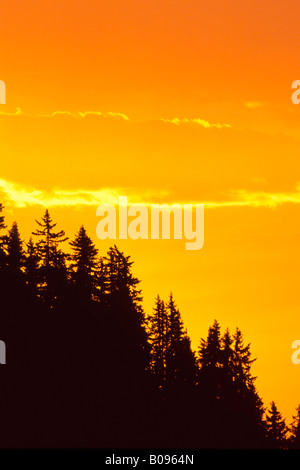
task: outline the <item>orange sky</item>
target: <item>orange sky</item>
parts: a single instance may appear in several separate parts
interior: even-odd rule
[[[184,251],[184,241],[121,241],[116,244],[135,260],[135,274],[141,279],[146,311],[150,311],[157,292],[165,298],[172,289],[195,348],[216,317],[223,329],[240,327],[258,360],[254,367],[259,391],[267,407],[272,399],[289,421],[300,401],[299,384],[300,367],[291,363],[291,343],[300,337],[298,270],[300,259],[299,242],[300,232],[299,211],[300,195],[299,124],[300,108],[291,102],[291,83],[298,78],[298,40],[300,4],[297,0],[260,1],[188,0],[130,0],[84,1],[56,0],[49,2],[2,0],[0,23],[1,64],[0,79],[6,82],[8,104],[0,106],[0,200],[5,204],[7,222],[18,221],[23,236],[26,240],[46,206],[72,239],[82,222],[103,253],[110,244],[96,239],[96,209],[103,199],[123,194],[134,200],[150,202],[208,203],[205,212],[205,245],[202,251]]]

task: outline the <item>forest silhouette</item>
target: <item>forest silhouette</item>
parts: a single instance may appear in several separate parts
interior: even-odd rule
[[[153,311],[148,314],[144,312],[139,280],[133,276],[131,259],[113,246],[102,256],[82,225],[73,240],[69,240],[63,230],[58,230],[47,209],[27,242],[22,241],[17,222],[8,228],[5,223],[4,208],[0,203],[0,314],[1,338],[7,346],[7,365],[1,368],[0,409],[1,423],[0,448],[58,448],[62,447],[99,448],[188,448],[211,449],[300,449],[300,405],[289,427],[273,401],[267,410],[257,391],[251,369],[254,360],[239,328],[232,334],[227,328],[223,334],[217,319],[208,329],[207,337],[199,340],[198,350],[194,352],[180,313],[172,294],[165,301],[158,295],[153,301]],[[69,249],[65,252],[62,244],[68,244]]]

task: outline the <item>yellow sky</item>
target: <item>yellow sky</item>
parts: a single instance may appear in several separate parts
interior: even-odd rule
[[[216,317],[224,328],[241,328],[257,360],[254,367],[259,392],[267,406],[273,399],[289,421],[300,400],[300,367],[291,364],[292,342],[300,336],[298,272],[300,223],[299,107],[291,103],[291,83],[297,79],[297,50],[299,3],[295,0],[263,1],[163,1],[111,0],[107,2],[57,0],[46,2],[4,0],[0,18],[1,76],[7,87],[7,105],[0,105],[0,200],[5,204],[7,223],[17,220],[24,239],[28,238],[46,206],[72,239],[82,222],[103,254],[111,243],[99,241],[96,236],[96,208],[100,203],[115,200],[119,194],[128,196],[129,200],[149,203],[205,203],[205,243],[202,251],[184,251],[184,241],[122,240],[116,244],[135,260],[135,273],[142,281],[145,308],[149,313],[158,292],[165,298],[172,289],[195,348]]]

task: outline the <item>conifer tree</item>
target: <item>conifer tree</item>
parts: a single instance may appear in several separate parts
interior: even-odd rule
[[[103,259],[106,266],[105,274],[106,280],[107,294],[113,298],[114,297],[119,299],[122,297],[128,300],[140,311],[142,298],[141,291],[138,287],[140,281],[133,276],[131,269],[133,263],[130,259],[130,256],[126,256],[117,249],[116,245],[108,250],[107,254]]]
[[[200,341],[200,345],[198,349],[198,353],[199,363],[202,370],[209,369],[215,369],[220,368],[222,362],[221,343],[221,339],[220,326],[217,320],[214,320],[213,326],[209,327],[207,339],[205,340],[202,338]]]
[[[5,235],[1,235],[1,231],[3,231],[6,227],[5,223],[5,219],[3,215],[2,214],[4,208],[2,204],[0,202],[0,268],[4,266],[5,262],[5,256],[6,258],[5,249],[5,245],[7,242],[7,238]]]
[[[167,334],[168,356],[169,360],[175,357],[177,350],[178,352],[179,345],[184,333],[184,329],[183,324],[180,313],[178,309],[175,304],[172,293],[171,292],[168,302],[166,306],[167,310]]]
[[[23,246],[23,242],[21,239],[17,223],[15,221],[8,233],[7,246],[7,262],[8,266],[12,271],[16,272],[20,272],[24,264],[25,256]]]
[[[272,449],[278,449],[285,448],[286,446],[287,427],[283,418],[281,414],[278,410],[276,405],[274,401],[273,401],[269,410],[266,415],[266,424],[267,436],[269,444]]]
[[[2,203],[0,203],[0,230],[4,230],[6,227],[5,223],[5,219],[3,215],[2,214],[4,208]]]
[[[38,276],[39,262],[40,262],[36,245],[34,244],[32,236],[30,237],[28,243],[26,244],[26,248],[24,264],[27,284],[30,287],[32,294],[37,295],[37,286],[39,277]]]
[[[208,330],[208,334],[206,339],[201,338],[198,350],[198,355],[199,375],[198,386],[202,396],[202,400],[207,402],[207,405],[213,409],[216,412],[217,401],[221,399],[224,393],[223,381],[224,377],[222,366],[222,343],[221,338],[220,325],[216,319],[213,324]]]
[[[39,227],[41,227],[31,234],[39,238],[36,244],[38,257],[40,261],[39,272],[39,281],[38,286],[41,300],[43,301],[48,308],[52,309],[56,302],[63,297],[67,282],[67,271],[66,264],[67,256],[60,247],[60,244],[68,240],[63,229],[57,232],[54,231],[57,224],[53,222],[48,210],[46,210],[41,222],[36,221]]]
[[[140,361],[140,367],[144,368],[146,363],[149,364],[149,345],[146,330],[146,323],[145,314],[142,305],[142,300],[141,291],[138,287],[140,282],[132,273],[132,266],[133,262],[130,261],[130,256],[126,256],[115,246],[109,249],[106,256],[102,260],[104,265],[103,274],[104,279],[101,279],[100,283],[105,286],[104,303],[106,309],[114,326],[115,333],[119,338],[119,345],[123,347],[124,351],[126,350],[132,359],[132,367]],[[126,353],[123,358],[126,359]]]
[[[149,338],[151,345],[151,368],[157,380],[159,387],[162,388],[166,378],[166,362],[167,340],[167,318],[165,304],[163,300],[157,295],[152,315],[150,315],[148,319],[149,329]]]
[[[177,386],[181,386],[184,384],[195,385],[197,369],[195,355],[191,348],[191,343],[183,324],[181,314],[174,301],[172,292],[166,305],[159,295],[155,298],[155,304],[152,315],[148,317],[149,327],[149,337],[151,344],[151,358],[152,370],[158,381],[159,387],[170,390]]]
[[[179,381],[192,383],[195,379],[196,367],[195,357],[191,349],[191,344],[183,323],[180,312],[175,303],[173,298],[173,294],[171,292],[166,308],[166,370],[167,378],[169,385],[174,384]]]
[[[264,433],[264,429],[263,416],[265,411],[263,402],[257,391],[255,384],[256,378],[252,374],[251,368],[256,359],[252,359],[252,355],[250,349],[250,344],[244,345],[243,333],[237,328],[233,337],[234,341],[233,346],[233,375],[235,384],[235,388],[242,406],[245,419],[243,426],[246,426],[245,422],[248,422],[248,427],[257,438],[261,440]]]
[[[292,422],[290,428],[291,435],[289,439],[289,444],[290,442],[289,448],[294,449],[300,450],[300,404],[296,409],[296,413],[297,414],[292,417]]]
[[[224,374],[229,378],[227,379],[232,379],[233,374],[233,370],[234,354],[232,349],[233,339],[228,328],[227,328],[222,338],[221,337],[222,357],[222,365],[224,372]]]
[[[251,367],[255,360],[251,358],[250,344],[244,345],[243,335],[239,328],[236,328],[236,331],[233,337],[234,342],[233,351],[234,349],[233,358],[233,372],[235,380],[241,387],[243,386],[247,387],[251,385],[255,379],[251,374]]]
[[[57,224],[53,222],[48,210],[47,208],[41,222],[36,220],[39,227],[32,235],[39,237],[39,241],[37,243],[37,247],[40,258],[43,266],[47,268],[50,267],[57,267],[61,266],[61,263],[64,263],[64,258],[63,254],[59,248],[60,244],[68,240],[68,236],[67,238],[63,229],[57,232],[53,231]]]
[[[71,261],[71,268],[73,272],[73,279],[75,286],[79,291],[80,295],[85,295],[89,298],[91,298],[94,291],[95,281],[95,273],[97,266],[97,257],[98,251],[91,239],[87,234],[85,227],[81,226],[78,233],[75,238],[70,244],[72,250]]]

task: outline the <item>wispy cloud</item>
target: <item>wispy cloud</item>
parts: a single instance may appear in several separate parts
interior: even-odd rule
[[[219,128],[217,129],[225,128],[229,128],[233,127],[229,124],[211,123],[208,121],[203,119],[197,118],[181,118],[183,119],[177,118],[167,119],[161,118],[160,120],[164,122],[169,123],[176,125],[187,124],[198,125],[202,127],[207,129],[210,128]]]
[[[5,116],[19,116],[23,115],[23,113],[19,107],[17,107],[15,111],[11,112],[5,111],[0,111],[0,115]]]
[[[97,206],[100,204],[117,204],[119,200],[119,195],[127,195],[129,203],[135,203],[150,200],[153,198],[166,197],[169,193],[165,191],[155,191],[148,190],[140,191],[136,191],[126,188],[102,188],[98,190],[80,189],[70,190],[58,189],[54,189],[50,191],[44,191],[31,188],[24,189],[20,185],[0,179],[0,201],[18,208],[24,208],[29,206],[58,207],[72,207]]]
[[[261,107],[264,105],[261,102],[257,101],[250,101],[245,103],[245,106],[250,109],[256,109]]]
[[[104,118],[112,118],[121,119],[126,121],[130,120],[128,116],[126,114],[118,112],[106,112],[106,113],[99,111],[80,111],[76,112],[64,111],[55,111],[49,114],[40,114],[36,116],[41,117],[47,117],[49,118],[59,116],[68,116],[76,118],[85,118],[89,116],[96,116]]]
[[[121,119],[125,121],[129,121],[130,119],[126,114],[119,112],[112,112],[90,111],[81,111],[73,112],[66,110],[56,110],[51,113],[39,114],[29,114],[22,111],[18,106],[15,111],[9,112],[11,111],[0,111],[0,115],[5,116],[22,116],[44,118],[53,118],[61,116],[67,116],[73,118],[85,118],[89,116],[98,116],[104,118]]]
[[[32,206],[55,207],[73,207],[96,206],[103,204],[118,204],[120,195],[126,195],[128,198],[128,203],[142,203],[148,205],[152,203],[175,203],[184,204],[188,203],[199,204],[204,204],[206,208],[239,207],[256,207],[275,208],[284,204],[300,204],[300,185],[292,192],[281,193],[253,192],[245,190],[229,191],[226,197],[221,200],[217,200],[179,201],[168,191],[147,190],[140,190],[133,188],[102,188],[98,190],[80,189],[69,190],[59,189],[54,189],[50,191],[45,191],[32,188],[24,188],[17,184],[0,179],[0,201],[7,205],[20,208]]]
[[[37,114],[36,117],[48,117],[65,116],[71,116],[72,118],[73,113],[69,111],[55,111],[49,114]]]
[[[0,111],[0,115],[7,116],[22,116],[42,118],[55,118],[64,116],[67,117],[80,119],[84,119],[91,116],[103,118],[108,118],[121,120],[126,121],[133,121],[127,114],[120,112],[115,112],[111,111],[105,112],[94,110],[78,111],[60,110],[56,110],[50,113],[43,113],[31,114],[23,112],[20,108],[16,108],[16,111],[11,112],[5,111]],[[206,129],[213,128],[220,129],[233,127],[229,124],[223,123],[213,123],[201,118],[179,118],[175,117],[170,119],[166,118],[158,118],[158,121],[168,123],[179,126],[180,125],[190,125],[199,126]]]
[[[227,199],[215,201],[207,201],[202,203],[208,208],[231,207],[235,206],[260,207],[270,208],[274,209],[284,204],[300,204],[300,186],[297,186],[296,191],[283,193],[281,192],[276,193],[266,192],[258,192],[246,190],[235,190],[229,191],[227,195],[228,197]]]

